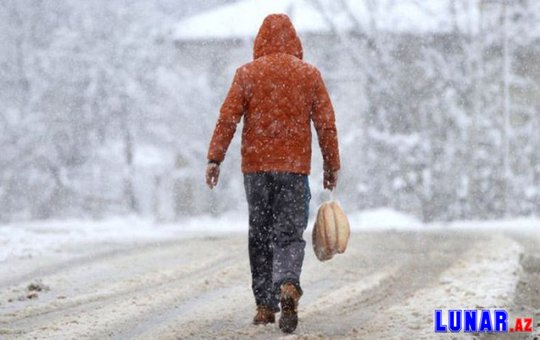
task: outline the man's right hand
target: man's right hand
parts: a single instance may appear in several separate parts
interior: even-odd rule
[[[338,175],[338,171],[326,170],[324,172],[323,185],[324,189],[332,190],[336,187],[337,183]]]
[[[219,177],[220,171],[219,164],[210,162],[207,166],[206,175],[206,182],[209,188],[212,189],[217,185]]]

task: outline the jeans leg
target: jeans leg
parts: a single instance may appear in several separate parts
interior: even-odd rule
[[[272,237],[273,221],[272,211],[270,205],[270,201],[272,197],[267,175],[262,173],[244,175],[244,182],[249,210],[249,230],[248,237],[250,265],[252,277],[252,288],[255,299],[257,305],[264,305],[277,311],[278,309],[278,303],[274,296],[274,288],[272,279],[273,247]]]
[[[303,233],[307,226],[309,210],[309,201],[311,197],[307,176],[303,175],[286,173],[278,173],[276,179],[277,184],[273,205],[273,209],[276,219],[274,222],[274,235],[275,241],[273,263],[273,278],[275,294],[279,294],[279,288],[283,282],[290,282],[296,285],[301,294],[302,292],[300,285],[300,276],[304,258],[304,254],[306,242],[303,238]]]

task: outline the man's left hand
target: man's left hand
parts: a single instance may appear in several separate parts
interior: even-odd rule
[[[323,185],[324,189],[332,190],[336,187],[337,183],[338,175],[338,171],[326,170],[324,172]]]

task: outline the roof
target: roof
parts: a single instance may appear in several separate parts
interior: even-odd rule
[[[332,25],[339,31],[349,31],[355,29],[359,25],[362,30],[369,31],[373,22],[377,30],[395,32],[426,32],[449,31],[452,27],[449,12],[449,0],[420,1],[416,0],[380,0],[374,1],[354,0],[243,0],[238,2],[224,5],[185,19],[177,24],[174,29],[174,39],[178,41],[191,40],[205,40],[209,39],[220,40],[251,38],[255,36],[265,16],[272,13],[285,13],[289,15],[299,33],[331,33]],[[458,26],[465,30],[469,28],[471,18],[477,17],[476,8],[457,8],[458,18]],[[368,10],[368,3],[375,4],[372,11]],[[331,26],[327,19],[331,18]]]

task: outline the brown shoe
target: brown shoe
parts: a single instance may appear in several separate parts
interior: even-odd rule
[[[257,306],[257,313],[254,318],[253,320],[253,324],[258,325],[265,325],[271,323],[275,323],[275,313],[271,309],[266,306],[262,305],[258,305],[260,306]]]
[[[281,307],[281,315],[279,321],[279,328],[285,333],[292,333],[296,329],[298,322],[298,304],[301,294],[296,287],[296,286],[291,283],[286,283],[281,286],[281,295],[280,299]]]

